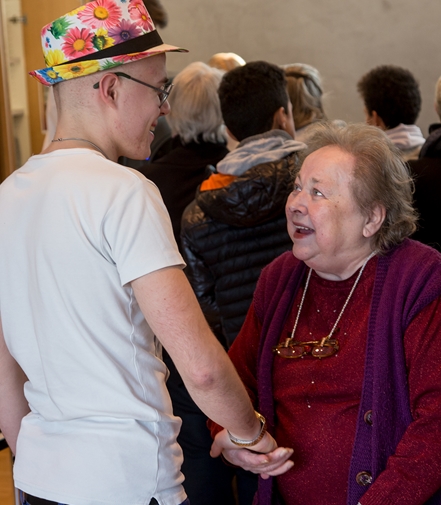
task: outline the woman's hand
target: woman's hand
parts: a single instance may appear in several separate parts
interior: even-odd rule
[[[216,457],[222,454],[226,460],[233,464],[253,473],[260,474],[264,479],[284,473],[294,466],[294,462],[288,459],[293,455],[293,449],[281,447],[277,448],[277,443],[267,432],[261,441],[250,449],[238,447],[230,441],[227,431],[225,429],[217,434],[211,448],[210,455]]]

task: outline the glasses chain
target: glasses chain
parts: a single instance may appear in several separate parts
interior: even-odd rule
[[[321,345],[325,342],[331,338],[351,298],[360,279],[365,267],[371,258],[376,255],[377,251],[373,251],[368,257],[363,264],[356,279],[346,300],[341,311],[340,312],[335,323],[328,336],[322,340]],[[310,268],[301,300],[292,332],[291,335],[290,340],[293,340],[298,323],[300,315],[302,309],[309,283],[312,271],[312,268]]]

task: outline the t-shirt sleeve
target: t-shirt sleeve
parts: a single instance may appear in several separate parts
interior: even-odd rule
[[[138,178],[128,189],[120,192],[104,218],[102,228],[103,246],[107,254],[115,264],[120,277],[122,286],[144,275],[169,266],[178,266],[182,268],[186,265],[179,252],[174,238],[169,215],[157,187],[145,179]]]

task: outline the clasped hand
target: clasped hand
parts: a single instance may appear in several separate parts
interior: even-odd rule
[[[293,453],[293,449],[281,447],[277,447],[277,443],[269,433],[265,434],[261,441],[250,449],[238,447],[231,442],[226,429],[217,434],[212,445],[210,453],[211,457],[217,457],[222,454],[225,459],[231,463],[253,473],[260,474],[262,478],[266,479],[272,476],[281,475],[294,466],[294,462],[289,459]]]

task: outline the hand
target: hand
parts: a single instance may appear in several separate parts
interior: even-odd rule
[[[259,474],[265,479],[274,476],[282,474],[294,466],[294,462],[288,459],[293,455],[293,449],[278,447],[274,439],[267,432],[261,441],[250,449],[238,447],[230,441],[228,434],[226,430],[221,430],[216,436],[211,448],[210,455],[215,458],[221,454],[231,463],[236,466],[240,466],[246,470]]]

